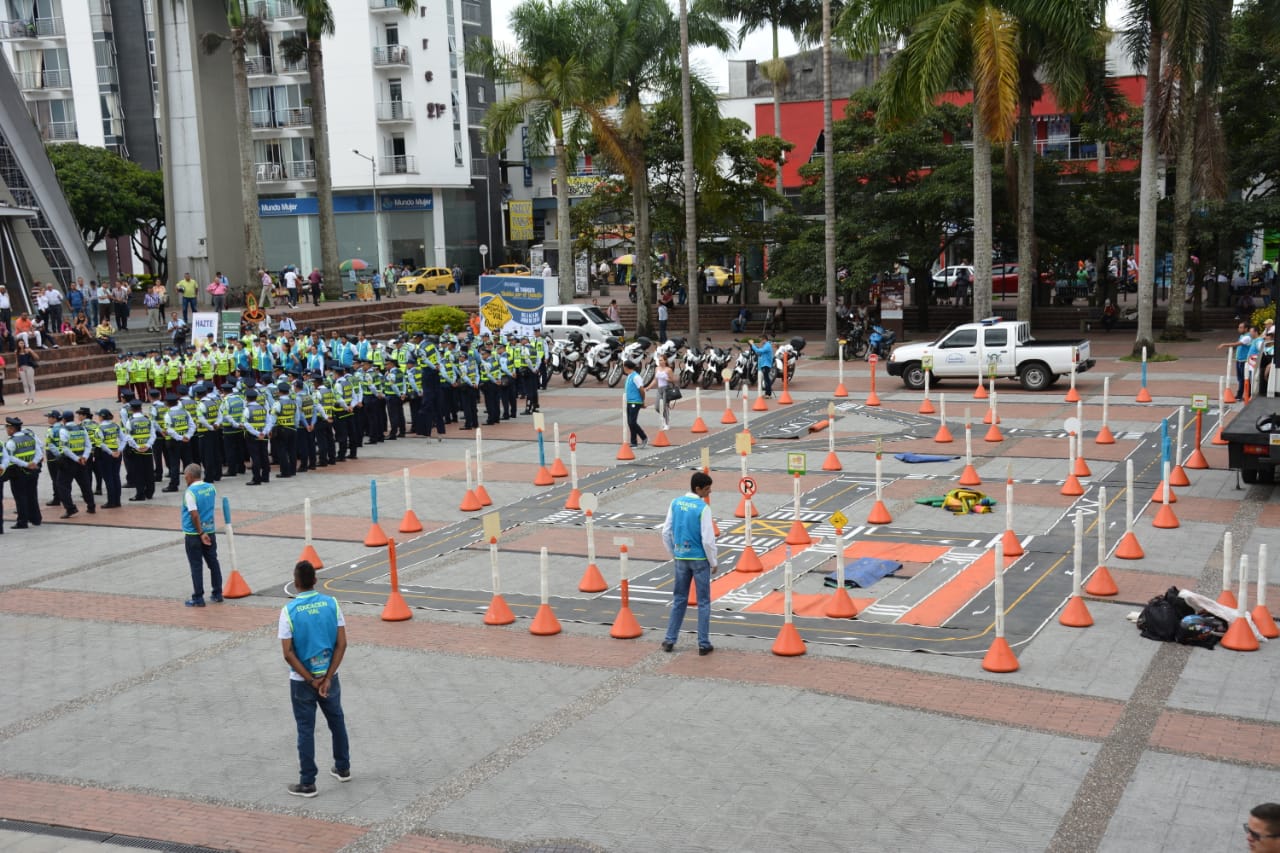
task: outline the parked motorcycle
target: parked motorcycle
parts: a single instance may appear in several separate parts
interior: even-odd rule
[[[647,385],[652,380],[656,367],[652,360],[648,359],[647,352],[652,345],[652,341],[648,337],[641,336],[625,346],[621,352],[621,362],[630,362],[636,366],[641,375],[642,385]],[[618,379],[608,382],[611,388],[616,385],[622,374],[619,368]]]
[[[571,331],[564,341],[556,341],[555,350],[559,350],[560,365],[559,370],[565,380],[579,386],[585,377],[585,371],[582,378],[574,381],[579,365],[583,363],[585,349],[581,332]]]
[[[702,388],[707,389],[720,384],[723,380],[722,372],[730,360],[730,354],[727,349],[714,347],[708,337],[707,347],[702,354],[702,368],[699,381]]]
[[[788,382],[794,378],[797,364],[806,343],[805,339],[801,337],[793,337],[788,342],[781,345],[775,351],[775,367],[785,359],[787,373],[786,378]]]
[[[847,360],[862,358],[866,353],[868,345],[864,320],[857,313],[845,311],[838,316],[839,337],[846,342],[843,348],[843,357]]]
[[[871,353],[875,353],[882,360],[887,358],[896,340],[896,334],[880,325],[872,324],[868,342],[868,359]]]
[[[733,366],[733,372],[729,380],[730,390],[736,390],[743,384],[750,386],[756,383],[758,371],[757,366],[757,357],[755,352],[751,347],[744,348],[736,348],[738,353]]]
[[[579,387],[588,375],[594,376],[599,381],[605,381],[611,376],[615,377],[609,384],[614,387],[620,379],[623,372],[619,355],[622,348],[622,343],[612,336],[603,341],[590,342],[576,364],[572,382],[575,387]]]

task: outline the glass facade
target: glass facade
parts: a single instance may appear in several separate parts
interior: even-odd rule
[[[307,270],[320,264],[319,221],[316,215],[289,215],[285,216],[263,216],[261,220],[267,266],[274,271],[290,263]],[[382,256],[384,262],[408,263],[412,266],[436,265],[433,213],[425,210],[383,211],[382,222],[384,241]],[[372,211],[335,214],[339,259],[360,258],[372,265],[378,262],[376,219]],[[446,235],[456,228],[464,239],[474,240],[474,227],[470,206],[463,211],[446,208]]]

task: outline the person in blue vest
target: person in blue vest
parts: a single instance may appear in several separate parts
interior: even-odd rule
[[[644,405],[644,384],[635,364],[630,360],[623,360],[623,366],[625,377],[624,382],[626,410],[630,444],[632,448],[647,446],[647,435],[638,422],[639,414]]]
[[[294,583],[298,594],[281,611],[278,628],[284,658],[290,668],[291,699],[296,724],[300,774],[299,782],[288,786],[289,794],[308,798],[316,796],[315,721],[317,705],[324,715],[332,737],[333,764],[329,773],[340,782],[351,781],[349,743],[341,701],[341,690],[338,674],[347,646],[344,618],[336,598],[315,592],[316,571],[310,561],[297,562],[294,571]]]
[[[674,562],[674,583],[672,607],[665,638],[660,647],[666,652],[673,651],[686,612],[690,582],[695,586],[697,605],[697,637],[700,656],[710,654],[714,649],[709,638],[710,606],[710,583],[712,571],[717,567],[717,543],[708,499],[712,486],[712,478],[699,470],[691,476],[690,493],[677,498],[671,503],[662,528],[662,539]]]
[[[760,341],[751,341],[751,346],[757,357],[757,366],[762,381],[764,397],[768,398],[772,397],[772,393],[774,358],[774,350],[767,332]]]
[[[188,607],[204,607],[203,568],[207,563],[210,573],[210,598],[215,603],[223,603],[221,569],[217,554],[215,535],[216,491],[214,485],[203,480],[203,470],[200,465],[192,463],[186,466],[183,473],[186,490],[183,499],[181,518],[193,589],[192,597],[183,603]]]

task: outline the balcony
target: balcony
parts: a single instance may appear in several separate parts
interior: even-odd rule
[[[71,77],[69,71],[65,69],[49,69],[44,71],[37,71],[21,72],[15,75],[20,89],[25,92],[32,92],[59,89],[71,89]]]
[[[75,121],[50,121],[40,126],[41,140],[54,142],[67,141],[74,141],[79,139]]]
[[[468,106],[468,118],[469,126],[474,127],[478,127],[483,126],[487,108],[478,106]]]
[[[376,119],[380,122],[413,122],[412,102],[406,101],[388,101],[376,103]]]
[[[304,180],[313,180],[315,176],[315,164],[313,160],[304,160],[300,161],[289,161],[283,164],[271,162],[260,162],[255,164],[255,177],[257,183],[262,184]]]
[[[412,155],[395,155],[380,157],[379,172],[383,175],[406,174],[417,174],[416,157]]]
[[[288,0],[259,0],[250,4],[250,13],[265,20],[272,20],[303,17],[303,13],[298,6]]]
[[[274,74],[272,57],[265,55],[255,55],[245,57],[245,62],[246,72],[248,76],[258,76]]]
[[[1091,160],[1097,158],[1098,146],[1096,140],[1083,140],[1078,136],[1068,138],[1058,138],[1043,140],[1036,140],[1035,144],[1036,154],[1043,157],[1060,160]]]
[[[283,60],[279,65],[279,69],[278,73],[287,74],[296,74],[300,73],[305,74],[309,73],[308,64],[306,58],[295,61],[291,61]]]
[[[284,128],[301,128],[310,127],[312,123],[311,107],[295,107],[293,108],[280,108],[273,110],[254,110],[250,112],[252,129],[257,130]]]
[[[99,85],[104,87],[113,88],[118,86],[119,82],[117,68],[113,65],[96,67],[97,79]]]
[[[400,12],[397,0],[369,0],[369,7],[372,12]]]
[[[484,157],[473,157],[471,160],[471,175],[488,178],[489,172],[489,159]]]
[[[481,4],[472,0],[463,0],[462,5],[462,21],[464,25],[477,26],[482,26],[482,9]]]
[[[113,20],[110,12],[105,10],[95,10],[90,13],[91,28],[94,33],[113,33]]]
[[[407,66],[410,64],[408,47],[404,45],[385,45],[372,47],[372,58],[374,66],[383,67]]]
[[[63,36],[64,32],[63,18],[38,18],[27,20],[6,21],[0,22],[0,39],[40,39]]]

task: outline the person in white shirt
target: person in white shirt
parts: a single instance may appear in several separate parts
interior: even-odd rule
[[[0,322],[11,328],[12,318],[12,312],[11,301],[5,286],[0,285]]]
[[[63,294],[50,283],[45,285],[44,298],[47,308],[48,328],[51,333],[58,333],[62,331],[62,314]]]
[[[271,276],[265,269],[260,269],[260,280],[261,288],[258,303],[260,308],[265,309],[269,303],[269,301],[273,287]]]
[[[295,322],[289,314],[285,313],[279,323],[278,330],[281,332],[296,332],[297,328]]]
[[[552,277],[553,273],[550,263],[545,261],[541,269],[541,276],[544,278]]]
[[[291,267],[286,272],[284,277],[287,294],[290,305],[296,307],[297,303],[297,285],[298,275],[295,269]]]

